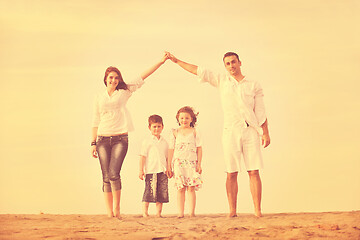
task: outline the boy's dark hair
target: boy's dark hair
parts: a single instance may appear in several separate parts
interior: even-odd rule
[[[223,60],[223,62],[225,58],[231,56],[236,56],[239,62],[241,62],[238,55],[236,53],[232,52],[228,52],[224,54]]]
[[[188,113],[192,118],[192,122],[190,124],[191,127],[195,127],[195,124],[197,120],[197,117],[199,113],[195,113],[195,110],[192,108],[188,106],[186,106],[178,110],[176,117],[178,123],[180,126],[179,119],[179,114],[182,112]]]
[[[161,124],[164,125],[163,122],[163,120],[161,116],[157,115],[151,115],[148,119],[149,127],[152,125],[150,124],[159,123]]]

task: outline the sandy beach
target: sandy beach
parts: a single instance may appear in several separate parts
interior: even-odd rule
[[[139,215],[123,215],[121,219],[109,218],[104,215],[60,215],[44,214],[32,215],[10,214],[0,215],[0,239],[81,239],[93,240],[98,239],[174,239],[260,239],[360,239],[360,211],[346,212],[306,213],[293,213],[265,214],[261,219],[249,214],[240,214],[235,218],[228,219],[225,214],[205,214],[192,218],[186,217],[178,220],[175,215],[166,215],[162,218],[151,217],[145,218]]]

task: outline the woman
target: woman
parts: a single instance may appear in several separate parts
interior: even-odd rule
[[[145,79],[160,67],[168,58],[166,55],[159,62],[143,73],[133,82],[127,84],[123,80],[120,71],[114,67],[110,67],[106,69],[104,80],[106,87],[106,91],[98,95],[95,100],[94,107],[94,113],[92,133],[92,156],[95,158],[99,157],[103,179],[103,189],[107,211],[109,217],[120,217],[120,206],[121,186],[120,171],[128,149],[128,132],[133,130],[132,122],[126,104],[132,93],[142,86]]]

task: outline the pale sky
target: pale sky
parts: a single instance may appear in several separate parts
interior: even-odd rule
[[[18,1],[0,0],[0,106],[3,112],[0,119],[0,213],[18,213],[101,214],[106,212],[101,188],[102,184],[100,165],[90,154],[92,105],[95,94],[105,90],[103,75],[108,66],[117,66],[126,80],[131,80],[161,59],[164,51],[169,51],[182,60],[223,72],[222,55],[228,51],[238,52],[243,64],[242,71],[248,77],[262,84],[272,144],[263,151],[265,167],[261,172],[263,187],[263,213],[288,212],[348,211],[360,209],[360,129],[357,119],[360,115],[359,87],[360,67],[360,4],[358,0],[258,1],[227,0],[221,1],[95,1]],[[190,105],[200,112],[198,128],[204,138],[203,187],[197,194],[197,213],[228,213],[221,142],[222,124],[222,112],[218,91],[209,85],[198,83],[197,78],[169,61],[146,80],[146,84],[133,95],[128,104],[136,130],[130,133],[130,147],[121,172],[123,187],[121,205],[122,213],[140,214],[144,182],[138,179],[139,152],[142,139],[148,134],[147,119],[150,114],[163,115],[165,126],[163,134],[166,138],[171,128],[176,127],[176,111],[183,106]],[[247,175],[244,171],[239,177],[238,213],[253,213]],[[170,203],[164,205],[163,214],[176,213],[176,192],[172,179],[169,183]],[[155,206],[150,206],[150,212],[155,213]]]

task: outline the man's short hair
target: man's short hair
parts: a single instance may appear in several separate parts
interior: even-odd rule
[[[239,62],[240,62],[239,56],[235,53],[233,52],[228,52],[224,54],[223,60],[223,62],[225,58],[231,56],[236,56]]]
[[[161,116],[157,115],[151,115],[148,119],[149,127],[152,125],[150,124],[159,123],[161,124],[164,125],[163,122],[163,120]]]

